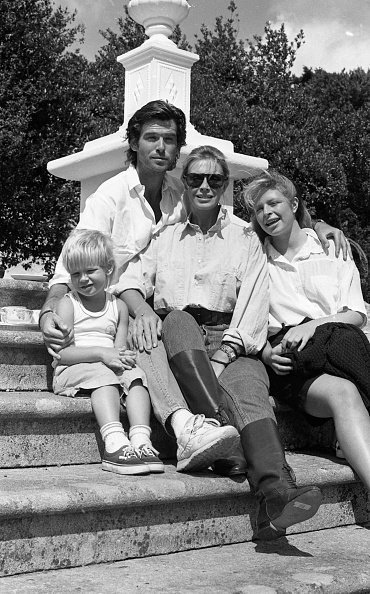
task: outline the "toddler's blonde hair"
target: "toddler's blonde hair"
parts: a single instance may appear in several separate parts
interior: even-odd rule
[[[100,266],[105,271],[107,275],[111,275],[115,267],[115,262],[113,252],[113,243],[111,239],[100,231],[95,230],[75,229],[68,237],[62,249],[62,260],[66,270],[70,273],[75,270],[81,268],[87,268],[90,266]]]

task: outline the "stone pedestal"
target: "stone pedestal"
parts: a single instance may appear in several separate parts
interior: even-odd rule
[[[244,178],[257,171],[268,167],[268,160],[235,153],[233,145],[230,141],[199,134],[190,122],[190,85],[191,67],[198,59],[198,55],[180,49],[168,38],[176,24],[181,22],[187,15],[190,7],[186,0],[131,0],[128,6],[130,15],[145,28],[146,34],[150,37],[141,46],[116,58],[125,67],[125,99],[124,122],[120,129],[112,134],[86,143],[82,151],[48,162],[48,172],[65,179],[81,181],[81,210],[83,210],[86,199],[102,182],[123,170],[127,167],[126,156],[128,145],[125,139],[127,122],[135,111],[151,100],[162,99],[170,102],[183,110],[187,119],[187,145],[183,147],[176,169],[170,173],[179,177],[185,157],[195,147],[204,144],[213,145],[225,153],[231,172],[231,180]],[[232,206],[232,183],[230,183],[226,203]]]

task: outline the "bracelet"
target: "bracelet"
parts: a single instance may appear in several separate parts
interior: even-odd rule
[[[40,327],[40,322],[43,315],[49,313],[54,313],[54,311],[50,309],[45,309],[45,310],[41,312],[39,316],[38,323],[39,329]]]
[[[237,358],[240,354],[240,350],[239,352],[238,347],[236,344],[229,342],[225,342],[221,343],[228,347],[232,349],[236,356]]]
[[[227,356],[229,361],[229,363],[231,363],[236,360],[237,356],[234,350],[230,345],[223,343],[219,348],[219,350],[223,351]]]
[[[220,359],[216,359],[212,357],[210,360],[210,361],[215,362],[221,364],[225,366],[227,366],[227,362],[219,360]]]

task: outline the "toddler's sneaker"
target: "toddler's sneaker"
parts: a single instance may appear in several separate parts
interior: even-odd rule
[[[181,435],[179,437],[177,441],[178,446],[177,455],[178,462],[177,467],[177,472],[188,472],[205,469],[212,465],[215,461],[228,455],[237,445],[239,441],[239,433],[234,427],[229,425],[221,427],[219,422],[214,419],[206,419],[203,414],[198,414],[188,420]]]
[[[151,473],[160,473],[164,472],[164,465],[162,461],[158,457],[159,452],[151,445],[141,445],[135,450],[140,460],[146,464],[148,468]]]
[[[104,452],[102,460],[102,469],[108,471],[124,475],[138,475],[149,474],[149,468],[137,455],[134,449],[131,446],[127,445],[120,448],[120,449],[112,453]]]

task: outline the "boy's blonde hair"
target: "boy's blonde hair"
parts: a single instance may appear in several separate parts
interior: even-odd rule
[[[110,276],[114,270],[115,266],[113,251],[113,243],[111,238],[96,230],[76,229],[68,237],[62,249],[62,260],[65,267],[69,273],[74,270],[91,266],[100,266]]]
[[[262,230],[257,221],[255,216],[254,209],[255,204],[263,194],[269,190],[277,190],[292,204],[296,198],[298,201],[298,207],[295,216],[300,227],[312,227],[312,223],[310,215],[302,199],[297,195],[297,191],[295,186],[291,180],[274,170],[266,170],[261,173],[245,186],[243,193],[245,203],[249,211],[254,229],[262,241],[268,235]]]

